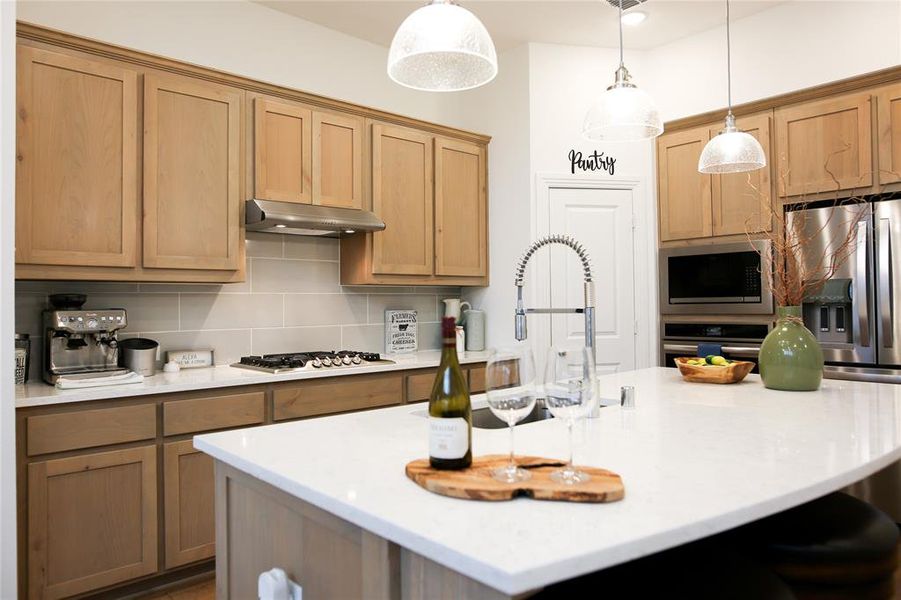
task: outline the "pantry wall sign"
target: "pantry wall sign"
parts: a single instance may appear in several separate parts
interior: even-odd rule
[[[574,150],[569,151],[568,157],[571,164],[571,173],[575,174],[577,170],[584,172],[590,172],[601,171],[606,172],[610,177],[614,175],[617,159],[602,152],[594,151],[589,154]]]

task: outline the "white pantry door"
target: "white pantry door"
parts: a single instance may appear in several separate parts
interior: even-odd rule
[[[548,229],[550,233],[569,234],[584,245],[591,259],[596,298],[595,316],[597,365],[599,374],[636,369],[635,273],[633,215],[634,193],[632,189],[605,189],[600,181],[597,187],[549,187],[548,192]],[[550,247],[550,298],[552,307],[582,307],[584,302],[583,273],[579,259],[571,249],[556,245]],[[576,348],[585,345],[583,315],[553,315],[550,342],[556,346]]]

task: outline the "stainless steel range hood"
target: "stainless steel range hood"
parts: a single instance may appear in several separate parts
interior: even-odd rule
[[[252,199],[245,202],[245,223],[247,231],[253,231],[327,237],[338,237],[358,232],[380,231],[385,229],[385,224],[372,212],[361,210]]]

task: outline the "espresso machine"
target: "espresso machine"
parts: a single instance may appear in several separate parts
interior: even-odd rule
[[[69,380],[102,378],[127,374],[129,370],[119,367],[118,331],[126,326],[127,318],[125,309],[82,310],[80,303],[59,303],[50,298],[54,308],[43,312],[44,341],[43,378],[47,383],[56,384],[62,376]]]

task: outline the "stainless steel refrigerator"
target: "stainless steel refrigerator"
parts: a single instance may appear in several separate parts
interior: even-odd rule
[[[808,242],[798,257],[808,265],[822,260],[825,251],[833,250],[847,240],[849,231],[856,231],[850,251],[827,285],[807,296],[802,308],[805,324],[820,341],[826,363],[826,377],[901,384],[901,200],[881,200],[866,205],[814,208],[789,212],[786,223],[789,228],[795,227]],[[880,507],[901,523],[901,461],[852,487],[851,492]],[[901,414],[891,422],[862,424],[867,427],[901,427]]]

